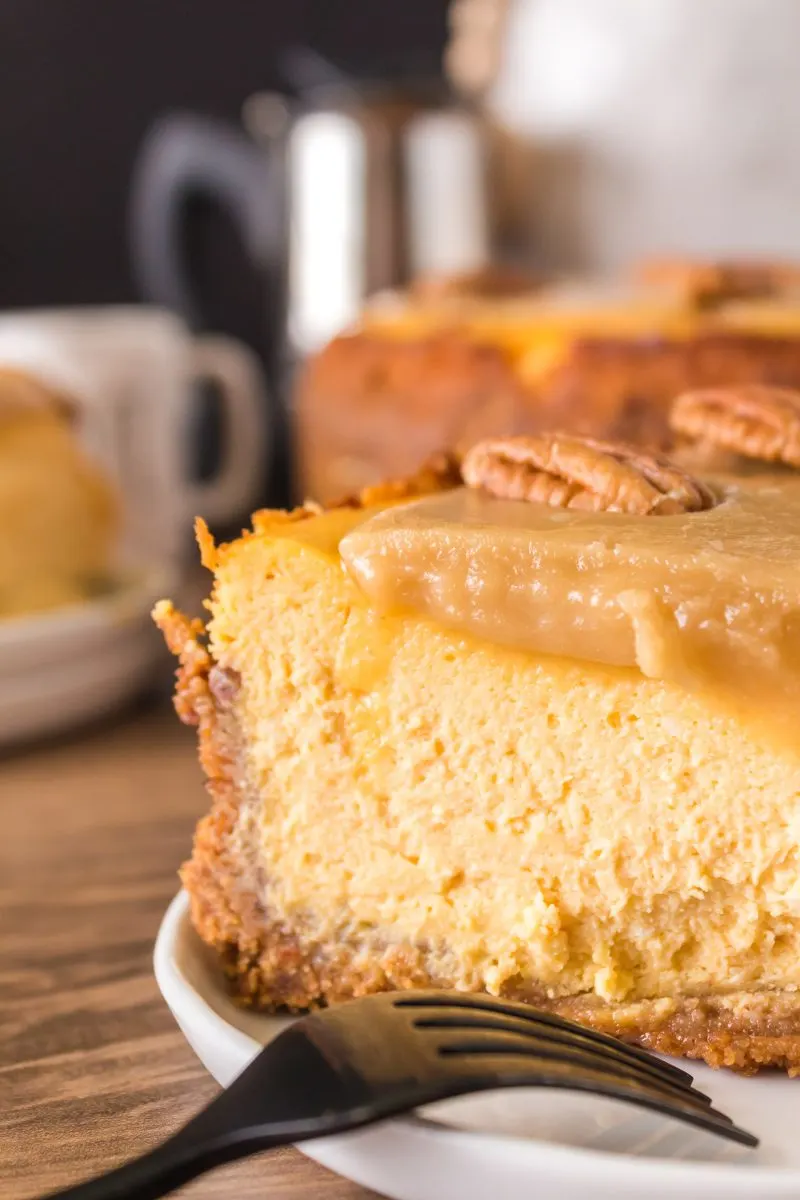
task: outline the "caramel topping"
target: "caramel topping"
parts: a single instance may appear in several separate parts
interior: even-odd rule
[[[363,329],[401,340],[412,339],[455,328],[476,340],[504,348],[515,361],[541,346],[556,343],[564,351],[576,336],[627,337],[654,335],[685,337],[697,328],[698,313],[670,288],[640,286],[625,282],[608,283],[567,279],[547,284],[531,291],[487,297],[476,292],[436,296],[429,291],[377,296],[363,314]]]
[[[708,262],[685,260],[644,262],[629,279],[553,279],[528,288],[490,273],[419,280],[405,293],[383,293],[372,299],[363,315],[363,329],[399,340],[415,340],[453,327],[475,339],[504,349],[519,366],[524,380],[532,381],[539,377],[538,364],[542,351],[547,365],[566,356],[576,337],[627,338],[654,336],[679,341],[704,335],[731,332],[780,338],[797,336],[800,317],[800,264],[773,262]]]
[[[469,486],[482,489],[500,498],[546,504],[560,508],[623,513],[634,515],[672,515],[703,510],[714,506],[714,496],[708,487],[665,458],[622,443],[608,443],[561,433],[548,433],[535,436],[491,439],[480,442],[464,456],[461,475]]]
[[[710,449],[732,452],[749,459],[800,467],[800,392],[766,385],[753,384],[736,387],[722,387],[690,391],[677,398],[670,413],[670,425],[677,434]]]
[[[800,699],[800,481],[789,478],[756,483],[715,480],[716,506],[652,520],[616,512],[590,512],[495,497],[483,489],[459,488],[386,509],[350,531],[340,543],[340,555],[349,573],[377,611],[413,611],[442,625],[495,644],[627,668],[691,689],[709,691],[731,703],[770,713],[769,726],[789,720],[793,742]]]

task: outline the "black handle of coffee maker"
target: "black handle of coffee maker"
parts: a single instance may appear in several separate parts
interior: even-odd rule
[[[273,459],[267,470],[268,490],[259,500],[270,505],[287,505],[292,493],[288,419],[285,408],[283,328],[281,322],[284,260],[284,201],[283,156],[276,141],[274,150],[259,147],[237,128],[226,122],[193,114],[175,113],[161,118],[148,133],[142,145],[133,172],[129,213],[129,235],[132,266],[142,299],[178,313],[195,332],[210,328],[206,305],[193,277],[187,223],[190,207],[200,198],[222,209],[234,224],[249,260],[262,281],[265,309],[275,319],[275,328],[266,330],[262,354],[272,407]],[[200,462],[214,461],[217,436],[213,406],[200,408],[198,434]],[[271,295],[267,305],[267,281]]]
[[[192,114],[175,113],[161,118],[145,137],[134,170],[131,192],[130,233],[133,268],[144,299],[177,312],[196,330],[208,327],[202,297],[197,293],[188,261],[186,227],[189,206],[199,198],[220,206],[233,221],[253,266],[261,273],[278,269],[282,258],[283,201],[278,156],[269,157],[241,131],[226,122]]]

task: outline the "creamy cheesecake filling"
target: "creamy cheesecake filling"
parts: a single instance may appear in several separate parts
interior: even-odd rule
[[[416,614],[378,611],[342,567],[336,546],[367,514],[342,512],[292,525],[278,522],[219,558],[209,631],[214,658],[242,679],[235,703],[251,805],[243,807],[233,839],[243,855],[258,846],[259,901],[275,921],[300,932],[311,945],[415,945],[453,986],[508,993],[523,978],[552,998],[594,993],[613,1001],[743,990],[796,989],[800,984],[800,763],[788,745],[777,753],[720,707],[671,683],[646,678],[638,669],[588,663],[497,645]]]
[[[609,512],[587,513],[521,501],[502,500],[469,488],[452,490],[384,510],[361,523],[342,539],[340,550],[344,566],[372,607],[383,612],[410,612],[499,645],[620,667],[635,667],[647,677],[711,695],[763,724],[763,731],[795,747],[800,693],[800,484],[794,477],[766,478],[746,483],[717,480],[719,503],[707,511],[651,518]]]

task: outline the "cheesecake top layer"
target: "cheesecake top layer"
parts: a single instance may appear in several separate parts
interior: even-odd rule
[[[667,490],[665,511],[591,511],[568,500],[568,506],[495,495],[485,488],[455,487],[373,513],[342,537],[339,549],[344,566],[376,611],[412,611],[452,629],[502,645],[615,666],[638,668],[644,675],[695,690],[709,690],[768,713],[774,727],[776,714],[796,713],[800,698],[800,476],[761,474],[745,480],[721,476],[709,482],[712,499],[688,496],[689,511],[673,511],[674,492]]]
[[[567,333],[588,336],[633,336],[646,334],[687,338],[703,331],[735,330],[775,336],[796,336],[800,330],[800,268],[794,264],[732,262],[658,261],[642,263],[630,276],[613,279],[566,278],[529,280],[519,277],[508,287],[487,287],[467,277],[438,281],[439,286],[414,286],[406,293],[382,293],[375,296],[363,315],[364,327],[403,339],[455,325],[512,350],[526,350],[534,340]]]
[[[719,503],[709,511],[668,516],[654,522],[637,516],[552,509],[545,505],[497,498],[464,487],[377,512],[345,536],[339,548],[346,568],[373,604],[384,610],[413,609],[453,627],[506,644],[617,665],[639,665],[646,673],[668,678],[679,665],[662,654],[656,663],[642,641],[643,628],[662,611],[682,641],[696,625],[716,626],[722,641],[754,639],[753,650],[760,658],[774,639],[800,638],[800,483],[793,481],[741,483],[718,480]]]
[[[651,340],[680,344],[711,335],[795,340],[800,334],[800,269],[797,264],[762,262],[721,262],[688,260],[646,261],[626,277],[607,279],[568,278],[533,281],[503,290],[469,285],[469,279],[455,280],[456,286],[425,287],[375,296],[361,317],[362,331],[405,342],[456,330],[476,342],[501,349],[524,386],[537,387],[566,361],[575,342],[618,340],[644,345]]]

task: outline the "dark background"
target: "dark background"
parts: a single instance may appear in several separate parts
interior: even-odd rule
[[[279,87],[278,62],[282,48],[303,43],[361,72],[397,56],[436,68],[445,39],[447,0],[7,0],[1,0],[0,11],[0,308],[139,300],[129,263],[126,222],[128,186],[137,148],[150,123],[166,110],[189,109],[237,120],[245,97],[257,89]],[[235,234],[218,213],[200,212],[194,220],[193,247],[213,285],[206,300],[211,324],[260,344],[263,302],[260,283],[249,270]]]

